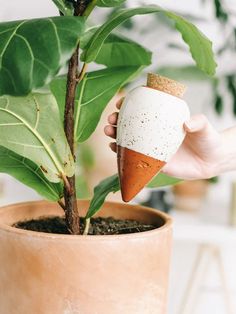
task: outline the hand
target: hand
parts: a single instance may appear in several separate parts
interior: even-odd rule
[[[163,167],[162,172],[168,175],[186,180],[201,179],[209,178],[217,175],[224,171],[231,170],[229,166],[230,146],[232,147],[233,142],[226,140],[231,137],[228,130],[226,132],[218,133],[212,126],[204,115],[195,115],[190,120],[185,122],[183,126],[186,132],[186,136],[182,144],[177,152],[167,164]],[[104,131],[106,135],[112,138],[116,139],[116,127],[118,116],[118,112],[115,112],[108,117],[109,124],[105,127]],[[110,145],[111,149],[116,152],[116,143],[112,142]],[[123,99],[120,99],[116,105],[119,110],[121,106]],[[233,127],[234,137],[236,134],[236,129]],[[236,166],[235,161],[231,168]],[[234,152],[235,156],[236,158],[236,152]]]

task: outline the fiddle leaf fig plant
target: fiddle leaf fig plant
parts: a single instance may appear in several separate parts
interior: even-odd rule
[[[216,66],[211,42],[190,22],[174,13],[153,5],[119,10],[125,0],[52,0],[59,10],[60,16],[47,18],[0,23],[0,172],[9,174],[36,191],[45,198],[51,201],[57,201],[64,210],[68,230],[73,234],[80,234],[80,217],[76,200],[75,172],[79,143],[86,141],[96,129],[103,111],[110,100],[124,85],[133,80],[151,63],[152,51],[118,33],[112,33],[116,27],[136,15],[155,14],[163,14],[171,20],[189,48],[192,56],[199,68],[208,75],[214,75]],[[120,189],[118,175],[105,179],[95,187],[93,198],[86,216],[87,226],[90,218],[100,209],[107,195]],[[103,24],[90,28],[88,18],[93,10],[106,10],[106,7],[118,7],[118,11]],[[153,187],[174,184],[179,180],[160,174],[149,183],[149,187]],[[104,67],[99,70],[91,71],[89,65],[92,61]]]

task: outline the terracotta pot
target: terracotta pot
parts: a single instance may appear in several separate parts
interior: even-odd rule
[[[79,236],[48,234],[16,229],[9,226],[18,221],[48,215],[63,215],[57,204],[40,201],[7,206],[0,209],[0,314],[26,314],[30,313],[41,314],[137,314],[166,314],[167,293],[172,226],[171,219],[162,212],[144,207],[112,203],[105,204],[99,215],[104,217],[112,216],[116,218],[135,219],[143,222],[156,224],[159,228],[151,231],[126,235],[104,236]],[[89,201],[79,201],[78,203],[81,213],[85,212]]]

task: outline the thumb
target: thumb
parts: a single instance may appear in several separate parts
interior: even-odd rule
[[[214,130],[214,129],[208,120],[205,115],[201,114],[193,116],[193,117],[189,120],[184,123],[184,128],[186,132],[191,133],[197,133],[203,135],[207,134],[210,131]]]

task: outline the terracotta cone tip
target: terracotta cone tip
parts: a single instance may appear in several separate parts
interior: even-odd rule
[[[117,149],[118,157],[118,166],[120,181],[122,198],[124,202],[128,202],[132,200],[144,187],[161,169],[166,163],[164,162],[134,151],[127,148],[122,147],[118,145]]]
[[[147,80],[147,86],[151,88],[156,89],[163,92],[170,94],[177,97],[182,98],[186,90],[186,86],[181,83],[178,82],[169,78],[152,73],[148,73]]]

